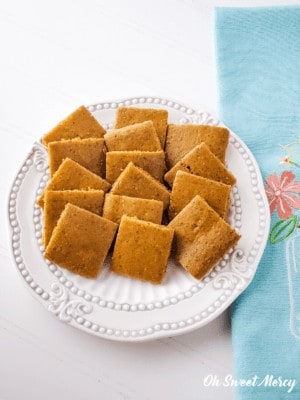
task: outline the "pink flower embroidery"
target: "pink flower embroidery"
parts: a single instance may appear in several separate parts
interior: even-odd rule
[[[278,216],[282,219],[288,219],[292,214],[292,208],[300,209],[300,197],[292,195],[291,193],[300,193],[300,182],[292,182],[295,176],[291,171],[283,171],[279,179],[275,173],[271,175],[266,179],[266,183],[265,190],[268,198],[270,209],[271,215],[277,207]]]

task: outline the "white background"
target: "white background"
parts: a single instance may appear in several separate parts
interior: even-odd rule
[[[34,141],[79,105],[134,96],[159,96],[174,99],[198,109],[209,111],[218,117],[217,88],[214,60],[214,27],[213,6],[246,6],[287,4],[283,1],[256,1],[136,0],[70,0],[64,1],[10,0],[0,2],[0,160],[1,164],[0,201],[1,216],[0,239],[0,400],[38,399],[111,400],[128,399],[183,400],[234,399],[234,390],[230,388],[203,387],[203,378],[209,374],[216,374],[221,379],[233,372],[232,350],[230,342],[229,316],[225,314],[204,328],[182,336],[140,344],[127,344],[111,342],[90,336],[61,323],[46,311],[31,295],[19,277],[10,256],[6,212],[9,186],[20,164]],[[289,1],[289,5],[300,1]]]

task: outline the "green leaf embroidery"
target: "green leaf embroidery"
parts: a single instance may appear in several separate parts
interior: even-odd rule
[[[284,240],[293,233],[297,225],[298,219],[296,215],[292,215],[291,217],[285,220],[281,220],[276,223],[273,227],[270,234],[270,241],[273,245],[274,244],[278,243]]]

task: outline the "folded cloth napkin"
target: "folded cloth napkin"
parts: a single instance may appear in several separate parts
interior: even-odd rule
[[[232,319],[232,331],[235,365],[235,376],[237,387],[237,399],[258,400],[300,399],[300,196],[300,7],[296,6],[281,7],[241,8],[216,8],[216,43],[220,104],[220,112],[223,122],[242,138],[255,155],[261,169],[272,216],[270,236],[263,256],[254,279],[246,291],[236,300],[231,309]]]

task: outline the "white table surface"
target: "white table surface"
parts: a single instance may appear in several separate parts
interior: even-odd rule
[[[208,374],[217,375],[221,379],[233,372],[233,362],[228,314],[224,314],[205,327],[186,335],[145,343],[131,344],[112,342],[87,335],[60,322],[47,312],[31,295],[20,278],[10,257],[6,213],[9,186],[20,164],[34,141],[79,105],[139,95],[164,97],[174,99],[196,108],[209,111],[217,116],[217,89],[214,60],[213,6],[241,6],[299,4],[299,1],[253,1],[139,0],[54,0],[46,2],[35,0],[11,0],[0,3],[0,133],[1,137],[0,156],[0,207],[1,211],[0,244],[0,400],[38,399],[91,400],[147,399],[182,400],[234,399],[234,388],[204,387],[203,380]]]

